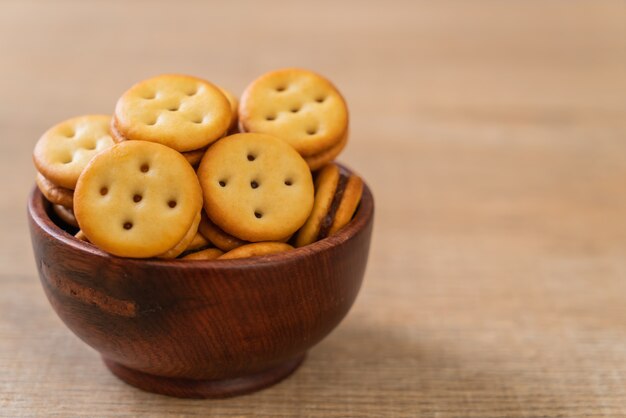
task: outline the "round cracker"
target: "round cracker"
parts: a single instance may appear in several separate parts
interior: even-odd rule
[[[232,132],[237,129],[238,121],[238,108],[239,102],[237,98],[233,93],[228,90],[218,86],[218,87],[227,99],[229,103],[231,111],[231,116],[228,131]]]
[[[215,224],[203,212],[203,215],[199,227],[199,233],[201,234],[215,246],[224,251],[228,251],[248,243],[247,241],[241,240],[225,232]]]
[[[198,213],[191,226],[183,238],[173,247],[164,253],[159,255],[158,258],[168,259],[169,258],[176,258],[186,250],[197,235],[197,231],[198,227],[201,217],[200,213]]]
[[[315,181],[315,198],[313,208],[309,217],[303,226],[298,232],[295,243],[297,248],[307,245],[316,241],[319,234],[322,222],[329,211],[336,191],[340,176],[340,171],[338,166],[334,164],[328,164],[320,170]]]
[[[341,200],[333,218],[333,222],[328,232],[328,236],[332,235],[350,222],[357,208],[361,198],[363,189],[363,180],[358,176],[351,173],[345,186]]]
[[[193,169],[181,154],[163,145],[144,141],[124,141],[96,155],[84,170],[78,181],[74,197],[74,211],[81,230],[93,244],[114,255],[129,257],[143,258],[161,255],[172,249],[186,237],[196,221],[202,206],[202,193]]]
[[[33,161],[38,171],[54,184],[69,189],[74,189],[79,176],[91,158],[99,152],[113,145],[113,141],[109,132],[109,128],[111,117],[107,115],[85,115],[66,120],[52,127],[43,134],[35,146],[33,154]]]
[[[181,259],[188,260],[213,260],[218,258],[225,253],[217,248],[210,248],[188,254]]]
[[[214,223],[226,232],[240,239],[253,242],[279,240],[292,234],[304,224],[312,208],[314,192],[311,173],[304,159],[290,146],[285,142],[268,134],[237,134],[223,138],[208,149],[203,158],[198,169],[198,175],[204,194],[204,206],[208,216]]]
[[[183,75],[168,74],[158,76],[139,82],[126,91],[117,102],[115,110],[115,125],[120,136],[129,140],[140,140],[160,143],[181,152],[201,149],[219,138],[227,131],[231,120],[230,104],[219,88],[208,82],[199,78]]]
[[[192,166],[197,166],[201,160],[203,155],[206,151],[207,147],[200,148],[202,149],[180,152]],[[119,132],[116,125],[115,118],[112,118],[111,121],[110,130],[111,136],[114,142],[117,143],[127,140]]]
[[[254,132],[270,134],[285,140],[290,144],[303,156],[311,156],[331,148],[343,138],[348,128],[348,109],[345,101],[333,84],[323,77],[311,71],[294,68],[287,68],[268,73],[253,81],[243,93],[239,109],[240,126],[243,132]]]
[[[73,201],[74,191],[69,189],[64,188],[54,184],[40,173],[38,172],[36,176],[36,183],[40,191],[49,202],[69,208],[73,208]]]
[[[195,251],[206,247],[210,245],[210,242],[198,231],[193,238],[189,243],[185,249],[184,252],[191,251]],[[201,224],[202,220],[200,220]]]
[[[280,242],[259,242],[245,245],[234,249],[220,256],[219,259],[235,259],[244,258],[267,255],[288,251],[293,249],[292,245]]]
[[[348,136],[347,131],[344,136],[339,142],[328,149],[319,153],[305,158],[305,160],[309,166],[311,171],[315,171],[319,169],[328,163],[336,159],[336,158],[343,150],[347,144]]]

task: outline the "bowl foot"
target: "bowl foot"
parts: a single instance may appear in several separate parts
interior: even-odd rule
[[[223,398],[241,395],[252,392],[271,386],[286,378],[300,366],[306,355],[302,355],[294,359],[279,365],[271,369],[254,374],[231,379],[215,380],[200,380],[180,378],[170,378],[153,375],[131,369],[116,362],[103,358],[104,363],[111,372],[122,381],[145,391],[181,398]]]

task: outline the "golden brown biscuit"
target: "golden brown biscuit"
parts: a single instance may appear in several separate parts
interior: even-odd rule
[[[33,161],[38,171],[53,184],[68,189],[74,189],[80,174],[91,158],[99,152],[113,145],[113,141],[109,133],[109,126],[111,118],[109,115],[87,115],[66,120],[54,126],[44,133],[35,146],[33,154]]]
[[[245,245],[234,249],[220,256],[219,259],[233,259],[244,258],[267,255],[288,251],[293,249],[292,245],[280,242],[258,242]]]
[[[312,208],[314,192],[310,170],[301,156],[285,142],[268,134],[235,134],[222,139],[208,149],[199,166],[198,175],[204,194],[204,206],[209,218],[224,231],[240,239],[253,242],[279,240],[292,234],[304,224]]]
[[[69,225],[74,227],[78,227],[78,224],[74,215],[73,210],[60,205],[52,205],[52,208],[56,215],[65,223]]]
[[[190,251],[195,251],[206,247],[210,245],[210,242],[199,232],[199,228],[196,229],[198,229],[195,235],[191,241],[185,249],[185,252]],[[202,220],[199,221],[202,222]]]
[[[210,248],[195,252],[186,255],[181,259],[190,260],[213,260],[218,258],[225,253],[219,249],[215,248]]]
[[[198,150],[213,142],[225,134],[231,121],[230,105],[227,99],[216,86],[202,79],[183,75],[168,74],[151,78],[137,83],[124,93],[117,103],[114,116],[115,120],[116,135],[126,139],[147,141],[160,143],[181,152]]]
[[[54,204],[63,206],[67,208],[73,208],[73,197],[74,193],[73,190],[67,189],[56,185],[51,182],[45,177],[41,173],[37,173],[36,178],[36,184],[41,192],[47,200]]]
[[[225,232],[217,226],[203,213],[199,228],[199,233],[201,234],[215,246],[224,251],[229,251],[238,247],[250,243],[239,239]]]
[[[178,244],[184,249],[188,243],[182,244],[186,238],[193,239],[199,222],[202,203],[202,192],[193,168],[178,152],[160,144],[144,141],[124,141],[96,155],[87,166],[79,178],[74,197],[74,212],[81,229],[92,243],[104,250],[118,256],[141,258],[170,255],[179,251]]]
[[[243,93],[239,109],[240,128],[242,132],[254,132],[270,134],[285,140],[290,144],[304,157],[309,157],[330,149],[344,138],[348,129],[348,111],[344,99],[335,87],[326,78],[307,70],[292,68],[287,68],[265,74],[250,84]]]
[[[343,169],[334,163],[329,163],[320,170],[315,183],[315,200],[312,212],[304,225],[298,232],[295,243],[298,248],[330,236],[349,223],[360,201],[363,185],[360,177]]]

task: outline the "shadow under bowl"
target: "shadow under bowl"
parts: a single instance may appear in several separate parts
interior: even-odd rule
[[[374,202],[369,188],[365,185],[361,203],[352,221],[335,235],[307,246],[283,253],[246,259],[202,261],[119,258],[106,253],[92,245],[77,239],[54,223],[50,205],[35,186],[29,198],[28,213],[32,245],[41,283],[49,301],[60,318],[77,336],[100,353],[108,369],[125,382],[144,390],[178,397],[211,398],[234,396],[270,386],[291,374],[301,363],[307,351],[331,332],[349,311],[359,291],[366,267],[373,224]]]

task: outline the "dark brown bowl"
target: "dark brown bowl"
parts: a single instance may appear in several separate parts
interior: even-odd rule
[[[123,381],[145,390],[173,396],[203,398],[232,396],[249,392],[271,385],[286,377],[299,366],[308,350],[330,333],[349,311],[361,286],[367,261],[374,214],[374,202],[369,188],[365,186],[361,204],[352,222],[335,235],[307,246],[284,253],[247,259],[208,261],[156,260],[126,259],[112,256],[85,242],[78,240],[55,224],[49,215],[52,207],[35,187],[27,203],[32,243],[41,283],[51,304],[59,316],[74,333],[101,354],[107,367]]]

